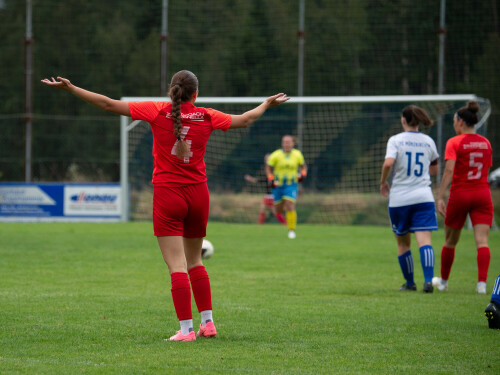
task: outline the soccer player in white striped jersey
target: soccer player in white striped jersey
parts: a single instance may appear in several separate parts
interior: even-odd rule
[[[392,228],[397,242],[399,263],[406,282],[399,290],[404,291],[417,291],[414,279],[414,264],[411,249],[411,233],[414,233],[420,252],[420,258],[425,280],[423,290],[427,294],[433,292],[432,280],[434,273],[434,251],[431,244],[431,231],[437,230],[437,221],[434,198],[431,187],[430,177],[438,174],[438,160],[439,156],[434,141],[428,136],[419,132],[419,124],[429,127],[434,123],[423,108],[412,105],[403,108],[401,121],[404,132],[394,135],[389,139],[384,163],[382,167],[380,182],[380,191],[383,196],[389,196],[389,214]],[[387,181],[391,170],[395,170],[391,187]]]

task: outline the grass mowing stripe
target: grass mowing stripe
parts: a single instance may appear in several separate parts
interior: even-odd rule
[[[60,223],[56,224],[0,224],[0,373],[31,373],[44,374],[67,373],[171,373],[180,374],[198,370],[204,373],[270,374],[367,373],[434,373],[495,374],[500,366],[499,331],[489,330],[483,312],[491,296],[476,295],[477,265],[472,232],[465,231],[457,248],[448,292],[425,295],[421,292],[423,279],[418,249],[414,246],[416,293],[401,293],[396,290],[404,282],[397,262],[396,245],[389,228],[375,227],[299,225],[296,240],[286,239],[286,228],[278,225],[248,225],[209,223],[208,237],[215,247],[214,257],[205,261],[212,283],[215,320],[219,334],[215,340],[198,340],[193,343],[170,343],[162,341],[179,329],[170,297],[169,276],[149,223],[91,224]],[[490,244],[492,251],[488,288],[488,294],[500,269],[500,233],[492,232]],[[440,230],[433,235],[437,274],[444,233]],[[199,324],[199,316],[193,303],[195,325]]]

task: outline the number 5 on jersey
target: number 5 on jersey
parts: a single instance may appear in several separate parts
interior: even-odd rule
[[[477,168],[477,170],[475,174],[474,174],[472,170],[468,170],[468,177],[467,175],[468,180],[473,180],[480,179],[482,170],[483,168],[483,163],[481,162],[483,158],[483,153],[481,152],[471,152],[470,155],[470,159],[469,164],[470,168]],[[474,160],[476,159],[480,159],[480,161]]]

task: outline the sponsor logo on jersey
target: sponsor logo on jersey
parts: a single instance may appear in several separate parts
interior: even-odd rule
[[[472,142],[464,144],[463,143],[463,147],[466,151],[466,149],[488,149],[488,144],[485,142]]]
[[[190,113],[181,113],[181,119],[188,120],[199,121],[204,120],[204,113],[202,112],[194,112]],[[167,113],[165,117],[170,119],[172,118],[171,113]]]

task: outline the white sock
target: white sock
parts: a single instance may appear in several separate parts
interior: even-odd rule
[[[205,310],[200,313],[201,315],[201,323],[203,327],[205,326],[207,322],[212,322],[213,320],[212,314],[212,310]]]
[[[185,335],[189,334],[189,332],[193,331],[193,320],[191,319],[187,320],[184,320],[180,321],[180,324],[181,332],[184,336]]]

